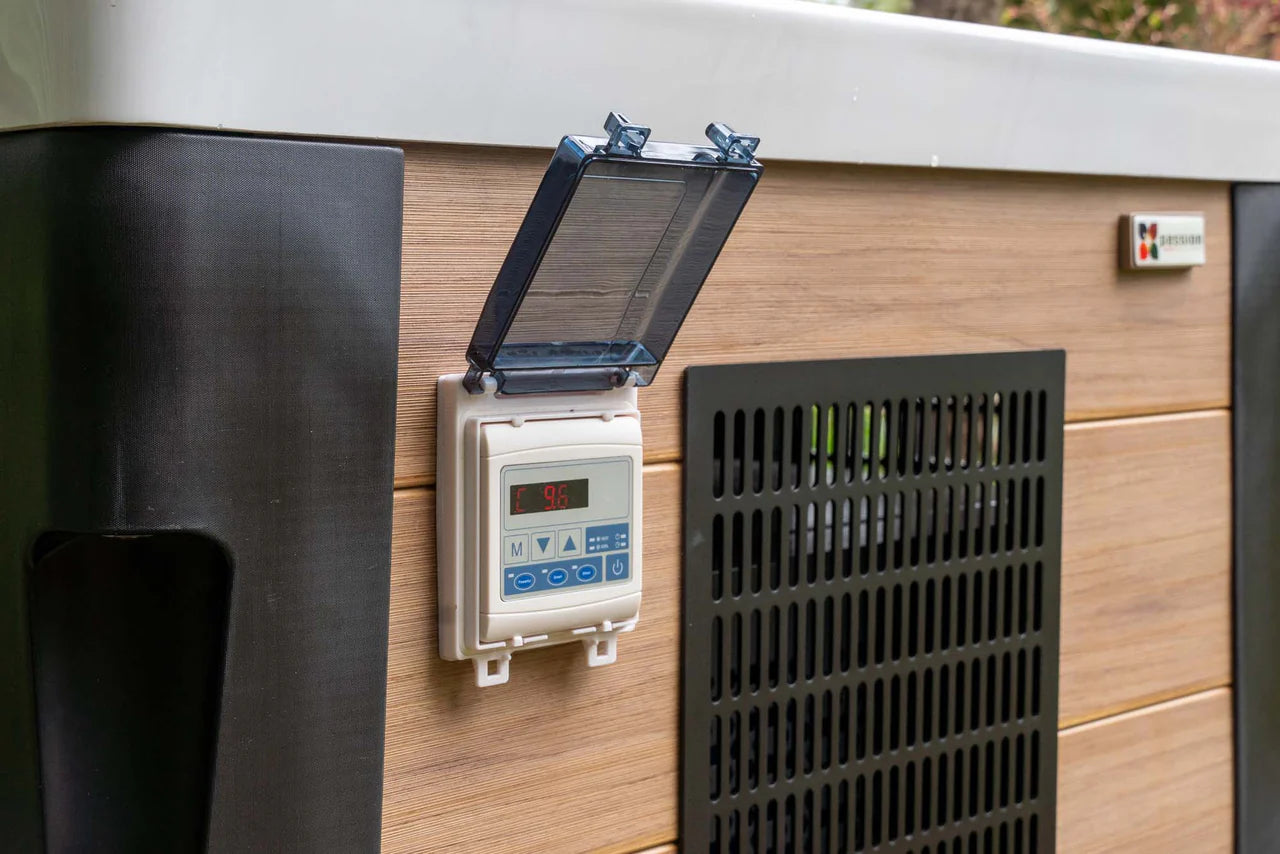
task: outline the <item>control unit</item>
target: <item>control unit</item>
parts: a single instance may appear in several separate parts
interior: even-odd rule
[[[649,129],[613,112],[606,122],[607,138],[568,136],[561,140],[486,301],[467,350],[468,372],[438,378],[437,525],[440,654],[447,660],[472,660],[478,686],[506,683],[513,651],[579,641],[590,667],[614,662],[618,635],[634,628],[640,611],[642,572],[642,437],[636,390],[651,383],[763,169],[753,156],[758,140],[714,123],[707,131],[712,147],[649,142]]]
[[[438,496],[441,652],[446,659],[474,659],[478,685],[506,682],[510,653],[516,649],[580,640],[590,667],[615,661],[617,635],[633,628],[639,613],[642,565],[642,440],[635,388],[559,395],[513,396],[468,392],[459,373],[439,378],[440,446],[454,448],[456,453],[440,456]]]

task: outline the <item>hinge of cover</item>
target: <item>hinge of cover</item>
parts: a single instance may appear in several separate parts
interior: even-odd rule
[[[464,387],[472,394],[494,393],[497,389],[497,379],[490,373],[486,373],[472,363],[468,368],[463,381]]]
[[[486,372],[472,363],[468,368],[462,384],[472,394],[491,394],[499,392],[506,394],[521,394],[578,391],[599,391],[640,385],[640,376],[635,370],[623,367],[562,368],[550,369],[525,369],[506,372]]]

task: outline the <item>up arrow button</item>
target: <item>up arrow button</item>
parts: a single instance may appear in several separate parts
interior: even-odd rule
[[[575,556],[581,553],[581,548],[582,534],[581,529],[575,528],[569,528],[558,530],[558,553],[561,557],[570,556]]]

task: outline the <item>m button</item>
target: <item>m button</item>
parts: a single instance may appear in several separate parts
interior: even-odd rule
[[[503,548],[503,564],[508,565],[528,562],[530,546],[529,534],[505,536]]]
[[[625,552],[606,556],[604,560],[606,581],[617,581],[628,580],[630,576],[629,569],[629,553]]]

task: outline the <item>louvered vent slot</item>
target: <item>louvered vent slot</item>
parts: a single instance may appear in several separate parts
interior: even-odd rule
[[[682,850],[715,854],[840,854],[889,850],[919,854],[1046,854],[1053,850],[1054,825],[1064,356],[1059,351],[1030,353],[691,368],[686,387]]]

